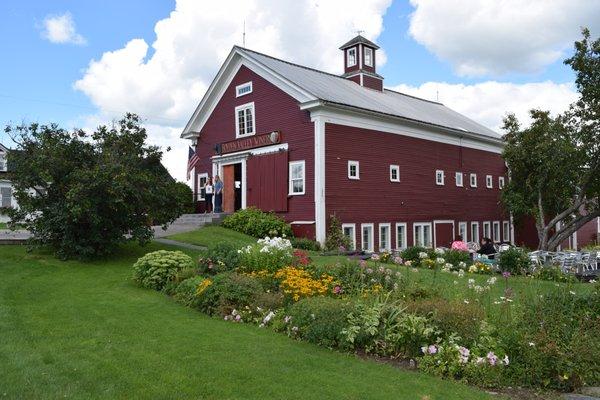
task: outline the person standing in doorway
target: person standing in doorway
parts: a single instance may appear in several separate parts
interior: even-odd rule
[[[218,175],[215,175],[214,180],[215,203],[214,211],[215,213],[219,213],[223,212],[222,209],[222,201],[223,187],[223,183],[220,179]]]
[[[212,183],[212,179],[209,177],[206,182],[205,187],[204,185],[205,197],[205,213],[212,213],[213,211],[213,205],[212,201],[213,201],[214,188]]]

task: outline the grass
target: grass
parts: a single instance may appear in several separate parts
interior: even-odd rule
[[[237,247],[241,247],[256,242],[256,238],[231,230],[218,226],[213,226],[209,225],[198,230],[167,236],[170,239],[201,246],[212,247],[221,242],[225,241]]]
[[[129,245],[111,258],[89,263],[74,261],[62,262],[43,252],[27,253],[23,246],[0,246],[0,397],[10,399],[53,399],[60,398],[93,399],[132,398],[141,399],[477,399],[492,398],[483,392],[458,384],[368,361],[292,340],[284,336],[249,325],[235,324],[210,318],[176,303],[160,293],[136,287],[130,280],[132,262],[147,252],[167,247],[153,244],[145,248]],[[188,254],[196,256],[196,252],[185,250]]]

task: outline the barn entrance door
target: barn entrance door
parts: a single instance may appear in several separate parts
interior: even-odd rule
[[[222,170],[223,188],[223,211],[227,213],[232,213],[242,208],[242,192],[244,189],[242,186],[242,163],[236,163],[234,164],[224,165]]]
[[[454,221],[450,220],[439,220],[434,222],[434,247],[445,247],[449,248],[454,238]]]
[[[288,204],[288,154],[285,150],[276,153],[252,156],[247,159],[247,202],[248,206],[253,206],[265,211],[286,212]]]

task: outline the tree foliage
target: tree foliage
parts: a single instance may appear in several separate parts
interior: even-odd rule
[[[515,216],[534,216],[536,223],[540,249],[553,249],[588,222],[600,215],[600,39],[590,41],[590,32],[584,28],[582,40],[575,43],[575,53],[564,62],[571,66],[576,75],[576,87],[581,97],[566,112],[553,118],[548,111],[531,110],[532,124],[524,129],[514,115],[509,115],[504,119],[505,140],[506,144],[503,154],[510,172],[510,181],[503,193],[503,202]]]
[[[151,225],[155,223],[164,224],[171,222],[182,212],[184,205],[177,194],[176,183],[161,164],[162,153],[157,147],[146,145],[147,134],[136,115],[128,114],[112,127],[100,126],[92,135],[80,130],[69,132],[54,125],[7,126],[6,130],[14,139],[18,147],[8,155],[13,169],[11,177],[19,207],[10,211],[13,223],[24,224],[33,235],[31,245],[50,245],[61,258],[79,257],[86,258],[101,256],[110,253],[121,243],[132,239],[144,245],[154,236]]]

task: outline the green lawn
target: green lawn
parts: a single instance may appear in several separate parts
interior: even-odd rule
[[[217,244],[225,241],[237,247],[241,247],[256,242],[257,239],[247,235],[218,226],[209,225],[195,231],[188,232],[172,235],[167,237],[170,239],[201,246],[212,247]]]
[[[141,254],[164,247],[154,244],[145,248],[129,246],[110,259],[91,263],[58,261],[49,254],[29,253],[22,246],[1,246],[0,254],[0,399],[51,399],[64,398],[87,399],[412,399],[484,399],[492,397],[472,388],[420,374],[401,370],[292,340],[284,336],[250,325],[236,324],[210,318],[176,303],[160,293],[136,287],[130,281],[131,265]]]

